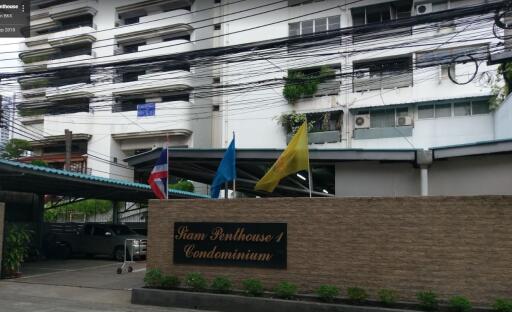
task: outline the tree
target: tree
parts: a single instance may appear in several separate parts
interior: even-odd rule
[[[0,155],[4,158],[10,159],[14,159],[18,158],[26,151],[30,150],[31,147],[29,141],[21,139],[12,139],[5,145],[4,152]]]

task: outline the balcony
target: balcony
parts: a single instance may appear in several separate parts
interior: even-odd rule
[[[71,66],[78,65],[90,65],[93,61],[95,57],[95,52],[93,51],[90,55],[85,52],[82,52],[85,54],[76,55],[72,55],[68,57],[64,55],[59,55],[59,58],[51,59],[53,60],[48,61],[47,65],[48,69],[53,68],[58,68]]]
[[[85,13],[96,14],[98,5],[98,0],[78,0],[76,1],[70,1],[65,3],[47,7],[46,8],[33,10],[31,12],[31,20],[37,20],[45,17],[49,17],[56,18],[64,16],[66,17],[79,15]]]
[[[73,44],[86,43],[92,43],[96,41],[96,37],[95,33],[96,29],[96,24],[91,26],[80,26],[76,28],[69,29],[56,32],[46,35],[49,44],[55,47]]]
[[[88,98],[93,97],[93,95],[87,87],[88,83],[83,82],[79,83],[69,84],[64,86],[54,87],[50,87],[46,89],[46,94],[47,98],[51,100],[55,100],[63,98],[69,98],[71,97],[76,98],[80,97],[81,98],[87,97]]]
[[[193,78],[190,72],[185,70],[174,70],[174,71],[150,73],[148,74],[138,76],[138,80],[135,81],[116,83],[116,90],[122,90],[115,93],[122,94],[131,93],[134,91],[140,92],[151,91],[172,90],[189,89],[193,86]]]
[[[300,116],[307,117],[308,123],[308,144],[320,144],[341,142],[342,136],[341,127],[343,111],[327,111],[327,112],[323,112],[300,114],[282,115],[280,121],[287,133],[286,139],[288,144],[293,136],[293,132],[297,130],[302,123],[302,118],[296,118]]]
[[[140,17],[139,22],[142,23],[147,23],[151,22],[160,23],[164,25],[174,24],[174,25],[179,24],[188,24],[192,23],[192,14],[190,14],[190,10],[182,9],[174,10],[168,12],[164,12],[156,14]],[[152,26],[156,26],[158,24],[152,25]]]

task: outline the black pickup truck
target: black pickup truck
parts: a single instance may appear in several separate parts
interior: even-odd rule
[[[110,256],[116,260],[123,261],[125,253],[125,241],[127,244],[127,259],[131,259],[131,254],[135,258],[146,257],[147,241],[146,236],[138,234],[126,226],[118,224],[107,224],[87,223],[83,224],[73,223],[52,223],[45,226],[44,246],[47,253],[62,258],[67,258],[74,254],[80,254],[89,256],[100,255]]]

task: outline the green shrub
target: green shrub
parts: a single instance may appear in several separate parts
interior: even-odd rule
[[[378,291],[379,300],[386,305],[390,305],[394,304],[397,300],[397,294],[394,290],[388,289],[382,289]]]
[[[259,280],[255,279],[246,279],[248,280],[244,280],[242,284],[246,294],[250,296],[258,297],[263,295],[264,291],[264,289],[262,284]]]
[[[176,288],[181,284],[181,280],[176,276],[163,276],[161,279],[160,287],[164,289],[172,289]]]
[[[192,272],[192,273],[187,274],[186,279],[185,277],[186,285],[190,287],[195,291],[199,291],[203,290],[207,288],[207,281],[204,276],[200,273],[196,272]]]
[[[451,311],[456,312],[468,312],[472,309],[472,305],[469,300],[465,297],[461,296],[455,296],[450,299],[449,303],[449,307]]]
[[[432,311],[437,309],[438,303],[437,294],[431,291],[426,291],[422,292],[418,292],[417,295],[417,299],[418,299],[420,303],[420,307],[424,310],[428,311]]]
[[[30,244],[33,235],[33,231],[29,230],[27,226],[13,223],[6,223],[6,226],[4,242],[4,251],[2,265],[4,274],[9,275],[17,273],[21,265],[29,255],[30,248]]]
[[[349,300],[350,300],[355,303],[359,303],[367,299],[368,298],[368,294],[367,293],[364,289],[357,287],[351,287],[347,289],[347,293]]]
[[[287,282],[282,282],[278,284],[274,290],[275,293],[278,298],[287,299],[293,299],[297,293],[298,288],[295,284]]]
[[[512,300],[504,299],[497,299],[493,305],[493,309],[497,312],[512,312]]]
[[[211,288],[214,290],[220,293],[228,293],[231,291],[232,287],[232,282],[228,278],[222,277],[217,277],[212,281]]]
[[[162,285],[162,281],[163,277],[162,272],[158,269],[150,269],[145,272],[144,282],[146,287],[152,287],[154,288],[159,287]]]
[[[336,287],[332,285],[321,285],[316,291],[316,293],[320,299],[321,300],[325,302],[332,302],[339,294],[339,289]]]

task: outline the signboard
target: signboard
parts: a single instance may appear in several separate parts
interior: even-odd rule
[[[155,116],[155,103],[147,103],[143,104],[138,104],[137,107],[137,117],[144,117],[151,116]]]
[[[0,38],[9,38],[30,37],[30,0],[2,0],[0,3]]]
[[[286,268],[287,260],[286,256],[287,240],[287,223],[222,223],[200,222],[174,222],[174,239],[173,262],[177,264],[208,265],[255,267],[268,268]]]

